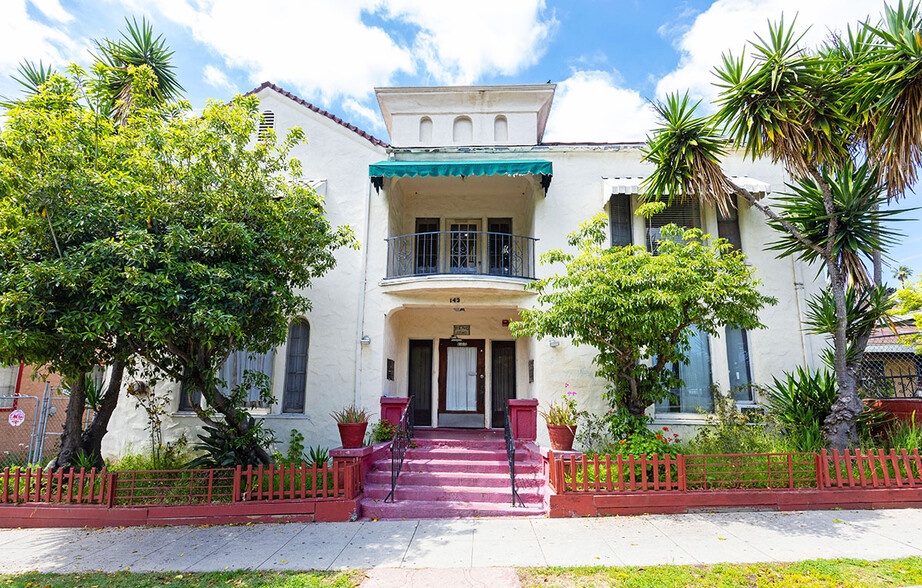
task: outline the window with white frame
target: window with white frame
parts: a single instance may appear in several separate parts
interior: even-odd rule
[[[307,369],[310,329],[309,323],[303,319],[298,319],[290,323],[286,353],[286,368],[285,385],[283,394],[282,409],[285,413],[304,413],[307,375]]]
[[[225,383],[217,388],[223,394],[227,395],[238,386],[245,383],[247,372],[265,375],[268,379],[268,386],[271,391],[274,357],[274,351],[262,353],[257,353],[242,350],[231,353],[218,372],[218,378]],[[191,389],[183,382],[180,391],[180,400],[178,410],[183,411],[191,411],[196,407],[201,406],[202,398],[201,391]],[[266,405],[261,397],[260,389],[255,382],[249,382],[244,401],[245,408],[264,408]]]
[[[736,402],[751,402],[755,400],[752,387],[748,334],[746,330],[727,327],[725,331],[725,336],[729,374],[729,383],[731,395]],[[742,241],[737,208],[731,208],[725,213],[718,209],[717,217],[718,223],[718,236],[728,242],[734,251],[742,251]]]
[[[685,364],[673,365],[671,369],[685,385],[672,390],[674,398],[664,400],[656,404],[656,413],[692,413],[709,412],[713,411],[711,356],[709,338],[706,333],[695,330],[689,339],[690,347],[688,351],[689,362]],[[701,213],[699,203],[695,200],[674,204],[647,219],[645,230],[648,251],[655,252],[658,242],[662,240],[662,227],[672,224],[685,228],[702,228]]]

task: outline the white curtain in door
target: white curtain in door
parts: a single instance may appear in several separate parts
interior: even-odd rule
[[[477,347],[448,347],[447,352],[446,395],[446,403],[445,407],[447,411],[477,411]]]

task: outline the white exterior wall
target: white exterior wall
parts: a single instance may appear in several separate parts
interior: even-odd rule
[[[566,235],[606,206],[602,177],[647,175],[651,167],[642,163],[639,145],[507,147],[496,151],[486,148],[455,149],[450,145],[451,119],[465,113],[475,121],[474,133],[492,131],[492,117],[502,104],[465,111],[462,104],[446,104],[432,110],[433,142],[450,147],[384,151],[357,134],[270,90],[261,91],[262,108],[275,111],[278,134],[293,126],[302,126],[310,142],[296,153],[304,165],[305,178],[326,180],[327,211],[334,225],[350,224],[362,245],[361,250],[340,250],[337,266],[307,293],[314,306],[307,318],[311,324],[305,415],[279,415],[280,403],[265,420],[278,436],[283,450],[292,427],[303,432],[306,445],[338,446],[338,436],[330,412],[356,401],[377,417],[380,395],[407,395],[408,340],[420,338],[434,339],[434,364],[438,365],[438,339],[452,337],[452,324],[471,324],[471,339],[487,339],[486,398],[490,396],[489,340],[512,339],[500,320],[516,318],[519,309],[534,306],[535,294],[524,291],[522,280],[481,276],[428,277],[387,280],[387,238],[415,232],[415,217],[436,217],[445,219],[513,217],[513,233],[538,238],[535,257],[553,248],[567,248]],[[806,297],[823,287],[816,279],[816,270],[788,260],[779,260],[764,246],[777,238],[759,212],[742,205],[739,216],[743,250],[762,281],[762,291],[779,299],[778,305],[764,309],[760,317],[769,328],[749,333],[752,382],[770,384],[772,377],[801,364],[816,365],[822,342],[801,334],[801,314]],[[575,346],[563,338],[555,348],[546,340],[522,339],[516,343],[517,396],[538,399],[543,407],[561,397],[565,384],[578,393],[581,406],[596,411],[608,410],[601,396],[606,384],[594,376],[593,348]],[[388,178],[379,194],[369,185],[368,164],[394,158],[403,160],[544,159],[553,162],[554,176],[546,197],[534,177]],[[145,414],[135,410],[133,400],[123,398],[103,447],[108,456],[146,447]],[[725,166],[731,175],[745,175],[769,183],[772,193],[785,189],[782,169],[764,162],[751,163],[732,156]],[[543,129],[542,112],[522,113],[521,121],[507,111],[510,146],[520,141],[533,145]],[[422,107],[411,113],[386,115],[395,144],[415,145]],[[725,343],[718,337],[710,338],[713,380],[725,391],[729,386]],[[167,441],[185,432],[192,441],[199,422],[194,416],[172,415],[163,425]],[[279,402],[284,381],[285,345],[276,352],[273,387]],[[669,415],[658,417],[658,422],[670,426],[703,422],[699,415]],[[705,231],[717,235],[716,211],[702,206]],[[634,217],[634,243],[643,244],[643,219]],[[395,379],[389,382],[385,375],[387,358],[395,361]],[[537,265],[538,277],[549,276],[560,268]],[[527,360],[534,360],[534,383],[528,381]],[[539,425],[539,441],[547,442],[546,429]],[[162,384],[161,390],[176,391],[176,384]],[[369,345],[357,344],[363,334],[371,340]],[[438,390],[434,366],[433,389]],[[529,137],[517,134],[524,127]]]

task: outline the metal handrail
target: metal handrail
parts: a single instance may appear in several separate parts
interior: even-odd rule
[[[515,479],[515,443],[512,431],[508,403],[504,406],[504,434],[507,456],[509,467],[512,495],[512,506],[516,508],[516,498],[518,498],[520,505],[524,508],[525,504],[518,492]]]
[[[395,494],[398,480],[407,450],[410,444],[410,440],[413,436],[413,396],[410,396],[391,443],[391,487],[390,491],[383,502],[395,502],[397,498]]]
[[[481,275],[528,279],[535,279],[535,245],[537,238],[498,232],[480,231],[435,231],[415,233],[386,238],[388,246],[387,278],[426,276],[431,275]]]

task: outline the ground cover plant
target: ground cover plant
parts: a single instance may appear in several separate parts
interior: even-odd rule
[[[48,586],[55,588],[152,588],[156,587],[181,588],[350,588],[360,585],[365,573],[357,571],[333,572],[312,571],[306,572],[241,571],[197,573],[160,572],[156,573],[132,573],[128,572],[55,574],[33,573],[13,576],[0,574],[0,586],[12,588],[44,588]]]
[[[597,587],[640,588],[729,587],[830,588],[904,586],[922,583],[922,558],[905,558],[892,560],[872,561],[848,559],[830,560],[816,560],[792,563],[728,564],[701,566],[678,566],[662,565],[643,567],[523,568],[518,571],[523,587],[539,586],[548,588]]]

